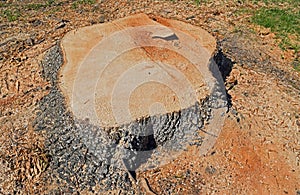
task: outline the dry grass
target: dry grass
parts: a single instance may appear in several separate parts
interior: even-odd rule
[[[0,145],[1,145],[0,150],[0,193],[13,193],[19,191],[32,194],[40,191],[39,187],[41,186],[41,175],[46,169],[48,165],[48,158],[44,149],[44,141],[41,135],[40,135],[35,132],[30,124],[26,124],[26,125],[22,127],[18,127],[17,123],[13,123],[9,120],[2,120],[1,122],[2,126],[0,134],[1,134]],[[21,118],[17,118],[15,122],[22,122],[17,120]]]

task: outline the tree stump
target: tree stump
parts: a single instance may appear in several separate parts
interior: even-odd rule
[[[59,86],[66,100],[67,108],[73,115],[80,127],[82,139],[88,147],[99,159],[123,165],[129,170],[135,170],[144,163],[158,165],[163,152],[171,157],[189,144],[197,144],[202,146],[201,150],[203,154],[212,146],[220,130],[227,104],[223,81],[217,68],[212,59],[216,46],[215,39],[207,32],[200,28],[181,22],[143,14],[139,14],[105,24],[96,25],[75,30],[68,33],[61,42],[64,58],[64,63],[59,73]],[[199,129],[206,133],[201,134]]]

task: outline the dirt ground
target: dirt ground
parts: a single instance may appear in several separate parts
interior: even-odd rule
[[[198,4],[192,1],[120,1],[102,0],[97,2],[81,0],[83,1],[21,1],[1,1],[0,10],[7,15],[0,17],[0,155],[0,194],[18,193],[22,194],[47,193],[60,184],[50,184],[51,171],[48,166],[50,158],[44,145],[45,137],[42,131],[36,131],[33,123],[36,116],[37,103],[48,93],[50,84],[42,76],[41,60],[46,51],[55,44],[70,30],[98,23],[108,22],[118,18],[141,12],[184,21],[201,27],[208,31],[218,40],[219,48],[232,62],[233,67],[226,80],[226,86],[232,102],[224,126],[213,149],[204,157],[197,155],[197,147],[191,147],[172,162],[159,168],[138,174],[137,178],[144,178],[146,189],[158,194],[300,194],[300,73],[293,69],[292,64],[299,54],[292,49],[282,50],[274,33],[269,30],[250,23],[251,14],[239,11],[245,8],[254,9],[266,5],[262,3],[254,4],[249,1],[217,1]],[[33,2],[44,6],[32,6]],[[7,16],[19,16],[16,20]]]

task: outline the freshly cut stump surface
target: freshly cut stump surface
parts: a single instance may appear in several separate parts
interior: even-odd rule
[[[209,120],[211,108],[208,102],[209,97],[214,93],[218,79],[210,69],[212,65],[211,58],[216,47],[215,39],[203,29],[182,22],[155,17],[151,18],[143,14],[139,14],[110,23],[91,26],[70,32],[64,37],[61,44],[64,54],[65,62],[60,72],[60,87],[67,100],[68,107],[76,119],[81,120],[98,127],[102,133],[114,134],[118,137],[125,132],[133,135],[136,143],[125,144],[126,148],[141,150],[151,150],[171,139],[174,134],[186,134],[190,131],[198,130],[203,127],[204,120]],[[224,99],[221,92],[219,99]],[[221,106],[225,107],[223,101]]]
[[[61,71],[61,88],[68,100],[69,107],[76,117],[83,120],[89,119],[92,124],[104,127],[112,127],[131,122],[137,119],[155,115],[175,112],[191,106],[207,97],[211,93],[207,87],[211,74],[208,70],[208,64],[211,56],[216,47],[215,39],[204,30],[181,22],[157,18],[157,21],[151,20],[148,16],[142,14],[119,20],[111,23],[89,27],[70,32],[62,41],[62,45],[66,61]]]
[[[42,114],[37,119],[38,127],[49,126],[49,147],[53,157],[52,166],[59,170],[59,177],[67,181],[71,180],[73,172],[90,181],[103,185],[103,189],[120,188],[125,190],[130,187],[128,177],[124,177],[124,170],[135,180],[135,171],[157,167],[173,158],[189,145],[198,145],[200,154],[205,154],[213,145],[222,127],[225,114],[227,110],[227,99],[223,81],[217,66],[213,60],[213,55],[216,49],[216,41],[211,35],[202,29],[182,22],[156,17],[150,17],[144,14],[139,14],[105,24],[100,24],[79,29],[69,32],[61,41],[61,48],[57,47],[50,50],[43,63],[45,77],[51,81],[53,88],[51,92],[41,103]],[[84,156],[86,165],[76,170],[78,157],[72,157],[73,153],[82,157],[77,148],[86,152]],[[91,185],[83,179],[80,186]],[[120,183],[116,182],[115,186],[110,182],[117,178]],[[64,150],[72,150],[71,154],[64,154]],[[64,162],[71,167],[62,166]],[[49,123],[48,117],[54,121]],[[84,168],[88,170],[78,171]]]

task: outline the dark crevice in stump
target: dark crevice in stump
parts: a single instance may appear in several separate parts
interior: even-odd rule
[[[226,82],[226,79],[230,74],[231,73],[234,62],[228,57],[226,56],[222,50],[221,43],[222,42],[218,41],[217,46],[217,51],[213,57],[214,62],[216,63],[222,76],[223,81]],[[226,92],[228,104],[228,107],[231,108],[232,104],[232,98],[230,94],[227,91],[231,89],[227,89]],[[237,84],[239,83],[235,83],[235,85]]]
[[[224,82],[226,81],[226,79],[230,74],[232,70],[233,64],[233,63],[222,51],[222,50],[218,44],[218,49],[216,53],[213,58],[217,65],[218,65],[219,71],[220,71]]]

